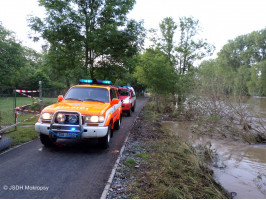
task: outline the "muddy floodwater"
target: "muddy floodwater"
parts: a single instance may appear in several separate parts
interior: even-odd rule
[[[215,179],[229,192],[237,199],[266,199],[266,144],[250,145],[237,142],[222,140],[213,139],[203,136],[198,136],[194,134],[190,131],[190,128],[193,124],[193,122],[168,122],[162,122],[163,127],[168,129],[188,141],[194,146],[200,145],[211,144],[211,149],[216,153],[218,158],[215,162],[212,167],[214,174]],[[265,103],[265,112],[259,110],[262,114],[266,113],[266,99],[264,99]],[[258,105],[254,107],[258,110]]]

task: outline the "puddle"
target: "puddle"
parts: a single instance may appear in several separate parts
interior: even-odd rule
[[[204,145],[208,142],[211,142],[211,148],[215,150],[219,157],[220,166],[226,166],[224,167],[212,167],[214,174],[216,180],[229,192],[236,192],[235,199],[266,199],[266,145],[250,145],[227,141],[208,138],[209,137],[204,137],[193,134],[189,131],[192,123],[188,122],[163,122],[162,125],[166,128],[181,136],[186,140],[190,141],[195,146],[199,144]]]

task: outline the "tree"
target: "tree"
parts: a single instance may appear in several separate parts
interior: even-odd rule
[[[200,29],[199,25],[199,21],[195,19],[192,17],[183,17],[179,19],[180,36],[178,46],[175,48],[177,60],[178,60],[178,64],[179,74],[185,74],[191,68],[194,66],[194,62],[203,58],[208,55],[211,55],[214,49],[214,46],[207,43],[206,40],[202,39],[196,39],[197,34],[198,34]]]
[[[123,67],[126,58],[133,56],[139,49],[142,45],[143,41],[143,29],[142,24],[133,20],[128,21],[126,16],[129,11],[132,10],[136,0],[39,0],[40,5],[45,7],[48,16],[43,20],[37,17],[31,17],[29,21],[32,29],[40,34],[49,44],[49,50],[53,54],[58,52],[59,56],[54,56],[53,61],[59,63],[59,70],[64,65],[66,69],[82,68],[86,77],[90,75],[91,78],[95,78],[95,70],[99,67],[106,67],[115,65],[119,67]],[[60,57],[59,61],[57,62],[57,57]]]
[[[176,64],[176,59],[174,55],[174,47],[175,49],[174,40],[174,35],[177,28],[177,26],[176,24],[171,17],[165,17],[162,22],[159,24],[162,35],[161,44],[160,42],[159,46],[163,52],[167,55],[170,62],[173,66]]]
[[[208,55],[211,55],[214,49],[214,47],[206,42],[207,41],[202,39],[200,40],[196,39],[200,29],[199,25],[199,21],[191,17],[184,17],[179,19],[179,23],[175,23],[171,17],[168,17],[163,19],[163,20],[160,24],[161,37],[153,37],[152,40],[157,48],[158,48],[166,54],[170,63],[175,69],[176,77],[175,84],[171,86],[175,89],[172,94],[178,93],[178,104],[180,105],[185,98],[186,94],[188,94],[194,87],[194,74],[193,69],[195,66],[195,61],[199,60],[203,58]],[[177,30],[179,30],[179,39],[177,36]]]
[[[158,49],[147,49],[140,57],[136,68],[135,77],[138,79],[139,83],[140,83],[146,86],[155,94],[156,94],[156,100],[157,110],[159,113],[159,108],[158,95],[164,95],[172,93],[174,88],[176,76],[174,69],[171,65],[167,56],[167,55]]]
[[[24,55],[23,48],[19,42],[17,42],[12,32],[9,31],[4,28],[0,22],[0,75],[0,81],[1,85],[11,86],[12,84],[14,87],[14,78],[16,78],[14,75],[16,71],[23,67],[26,61]]]
[[[234,92],[241,95],[266,95],[266,84],[264,84],[264,78],[266,81],[265,69],[264,69],[266,57],[266,46],[265,42],[266,38],[266,29],[263,29],[259,31],[254,31],[250,33],[245,35],[241,35],[237,37],[233,40],[228,41],[228,42],[221,50],[218,54],[218,58],[216,59],[216,63],[218,63],[219,67],[223,68],[223,73],[228,74],[234,74],[234,83],[230,85],[234,87],[234,90],[227,91],[231,94]],[[224,74],[221,75],[224,76]]]
[[[238,69],[238,70],[236,74],[235,81],[235,90],[236,94],[245,96],[249,94],[248,91],[248,87],[247,83],[249,82],[251,77],[250,68],[248,66],[244,65]]]

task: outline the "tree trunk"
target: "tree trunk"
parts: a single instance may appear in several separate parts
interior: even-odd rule
[[[179,107],[181,105],[182,99],[181,95],[178,94],[178,101],[177,102]]]
[[[160,112],[159,105],[159,97],[157,93],[156,94],[156,104],[157,112]]]

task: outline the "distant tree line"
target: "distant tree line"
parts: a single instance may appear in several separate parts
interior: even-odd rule
[[[199,39],[200,28],[198,20],[192,17],[182,17],[177,21],[170,17],[164,18],[159,25],[159,30],[150,29],[148,35],[144,28],[143,23],[128,19],[127,15],[133,8],[136,0],[39,0],[39,4],[46,9],[46,17],[42,19],[36,16],[31,16],[28,20],[29,25],[35,33],[31,36],[36,42],[41,38],[46,41],[41,54],[31,49],[22,46],[20,42],[15,39],[14,33],[5,29],[0,23],[0,86],[10,86],[25,89],[37,89],[39,80],[43,81],[43,87],[50,88],[67,88],[77,83],[80,78],[88,78],[107,79],[118,85],[131,85],[140,90],[147,88],[156,95],[157,101],[159,96],[166,96],[181,104],[191,92],[195,90],[205,92],[211,91],[218,94],[262,95],[266,96],[266,63],[265,59],[266,53],[266,29],[240,36],[224,45],[216,59],[202,61],[199,67],[197,63],[213,53],[215,47],[208,43],[206,39]],[[144,41],[147,34],[152,43],[147,49],[143,49]]]
[[[233,40],[230,40],[221,50],[218,54],[218,57],[215,59],[202,62],[199,69],[199,73],[201,84],[203,88],[207,88],[213,85],[212,89],[216,92],[221,94],[225,94],[248,95],[256,95],[265,96],[266,94],[266,29],[261,29],[263,30],[255,31],[249,34],[239,36]]]

